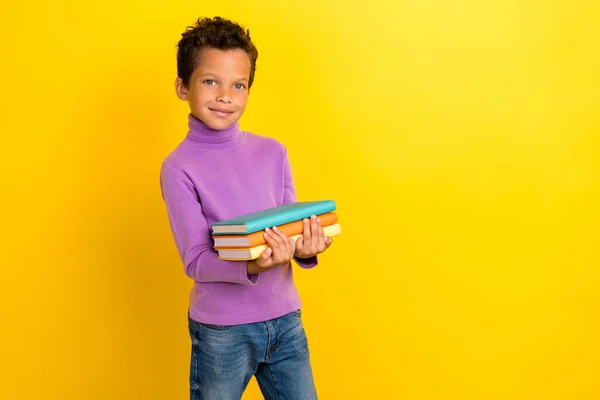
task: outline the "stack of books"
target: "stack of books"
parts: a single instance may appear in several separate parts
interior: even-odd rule
[[[316,215],[320,220],[325,236],[331,237],[341,235],[341,230],[335,210],[336,206],[334,200],[325,200],[321,201],[297,202],[271,208],[265,210],[218,222],[211,225],[214,248],[218,253],[219,259],[228,260],[256,260],[268,246],[264,234],[264,229],[277,226],[278,230],[295,241],[303,234],[303,219]]]

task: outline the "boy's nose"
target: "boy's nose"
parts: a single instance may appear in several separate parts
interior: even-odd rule
[[[231,92],[230,89],[225,88],[221,88],[221,89],[217,95],[217,101],[223,102],[226,103],[230,103],[232,100]]]

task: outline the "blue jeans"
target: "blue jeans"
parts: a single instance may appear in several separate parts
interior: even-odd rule
[[[211,400],[240,399],[252,376],[256,377],[259,387],[265,399],[290,400],[313,400],[317,398],[311,367],[307,340],[301,319],[301,311],[297,310],[291,313],[275,319],[263,322],[229,326],[203,324],[189,318],[189,330],[192,343],[190,374],[190,395],[192,400],[207,399]]]

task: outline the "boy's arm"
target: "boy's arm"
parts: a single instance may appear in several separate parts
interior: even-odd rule
[[[184,172],[168,164],[163,163],[160,174],[162,196],[166,204],[171,229],[180,257],[184,265],[186,275],[198,282],[225,282],[252,285],[258,281],[258,274],[248,275],[247,270],[247,262],[237,261],[227,261],[218,259],[217,253],[213,248],[213,244],[209,226],[203,214],[201,206],[191,180]]]
[[[297,201],[297,199],[293,177],[289,160],[287,154],[287,149],[284,154],[284,195],[283,204],[287,204],[292,203]],[[306,269],[315,267],[318,263],[318,256],[314,256],[309,258],[302,258],[294,257],[294,259],[299,266]]]

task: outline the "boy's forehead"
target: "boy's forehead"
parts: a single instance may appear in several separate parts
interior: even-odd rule
[[[225,50],[210,48],[205,48],[199,53],[197,62],[196,69],[205,71],[210,70],[230,71],[237,70],[245,73],[245,71],[250,71],[250,57],[244,50],[240,49]]]

